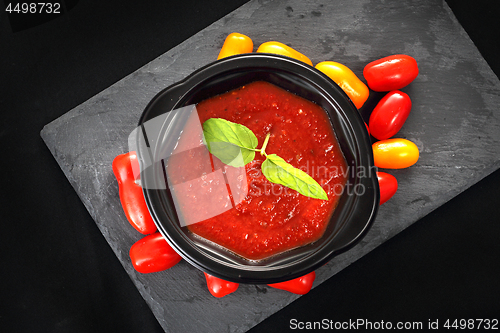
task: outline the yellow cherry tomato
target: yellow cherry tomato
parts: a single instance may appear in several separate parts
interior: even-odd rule
[[[369,96],[369,89],[349,68],[342,64],[331,61],[326,61],[318,63],[318,64],[314,67],[325,74],[338,84],[349,97],[358,109],[361,108],[368,98]]]
[[[284,44],[275,41],[266,42],[261,44],[257,50],[257,52],[277,54],[293,58],[308,64],[312,66],[312,61],[307,57],[301,53],[290,47]]]
[[[239,54],[250,53],[253,51],[253,42],[249,37],[242,34],[236,33],[232,33],[228,35],[218,56],[217,60],[230,56]]]
[[[412,142],[408,140],[399,138],[389,139],[376,142],[372,145],[375,166],[387,169],[397,169],[406,168],[416,163],[419,157],[419,151],[417,146]]]

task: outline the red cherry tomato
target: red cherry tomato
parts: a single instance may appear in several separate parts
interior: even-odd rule
[[[408,85],[417,77],[419,72],[416,60],[411,56],[401,54],[393,55],[371,62],[364,67],[363,74],[370,89],[378,92],[395,90],[400,89]]]
[[[395,135],[402,127],[409,115],[412,105],[410,97],[405,93],[398,90],[390,92],[381,99],[372,112],[369,121],[369,126],[371,133],[371,135],[379,140],[383,140],[388,139]]]
[[[145,201],[142,187],[135,182],[135,177],[139,172],[140,167],[136,152],[131,152],[119,155],[112,161],[112,169],[119,185],[119,197],[127,219],[134,228],[139,232],[143,234],[151,234],[155,232],[157,228],[150,214]]]
[[[141,273],[150,273],[162,271],[170,268],[176,265],[181,259],[180,255],[173,250],[159,232],[152,234],[145,237],[133,244],[130,250],[130,257],[133,265],[136,270]]]
[[[380,194],[380,205],[381,205],[389,200],[396,192],[398,188],[398,184],[397,180],[393,175],[383,172],[377,172],[378,182],[379,182]]]
[[[280,283],[270,284],[267,286],[278,289],[288,291],[295,294],[303,295],[309,292],[311,289],[316,276],[314,271],[301,277]]]
[[[238,283],[227,281],[208,274],[204,272],[205,278],[206,278],[207,286],[211,294],[215,297],[220,298],[234,292],[238,289],[239,285]]]

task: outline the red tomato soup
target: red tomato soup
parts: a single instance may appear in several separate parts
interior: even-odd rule
[[[181,222],[191,232],[249,260],[258,260],[314,242],[323,235],[338,201],[347,177],[347,165],[325,111],[317,105],[267,82],[257,81],[201,102],[196,107],[197,115],[193,112],[166,167],[170,187]],[[238,168],[224,165],[214,156],[210,154],[201,139],[201,124],[209,118],[222,118],[248,127],[256,136],[259,142],[257,148],[261,148],[267,134],[271,134],[266,150],[266,154],[276,154],[295,167],[304,171],[316,180],[326,192],[329,199],[324,200],[307,197],[289,188],[269,182],[261,172],[261,164],[266,158],[257,152],[254,160],[244,167]]]

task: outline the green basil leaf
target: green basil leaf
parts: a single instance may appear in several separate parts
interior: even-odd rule
[[[204,141],[210,152],[224,163],[236,167],[241,167],[251,162],[255,157],[255,149],[258,144],[258,140],[252,131],[243,125],[235,123],[219,118],[210,118],[203,123],[203,127]]]
[[[301,194],[310,197],[324,200],[328,200],[328,196],[324,190],[313,178],[303,171],[290,165],[282,158],[274,154],[270,154],[262,164],[262,171],[264,175],[270,182],[283,185],[297,191]]]

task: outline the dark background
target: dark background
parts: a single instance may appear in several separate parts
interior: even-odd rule
[[[246,2],[241,0],[207,1],[183,0],[170,1],[94,0],[68,0],[63,5],[63,13],[57,17],[8,17],[0,2],[0,139],[1,145],[0,169],[2,177],[0,184],[0,332],[164,332],[161,328],[40,137],[40,130],[47,124],[170,49]],[[499,253],[500,217],[500,171],[497,171],[396,236],[254,328],[250,332],[282,332],[288,330],[290,320],[311,321],[327,318],[339,321],[362,318],[374,321],[418,321],[479,318],[500,318]],[[500,75],[500,11],[497,0],[447,0],[449,5],[496,75]]]

